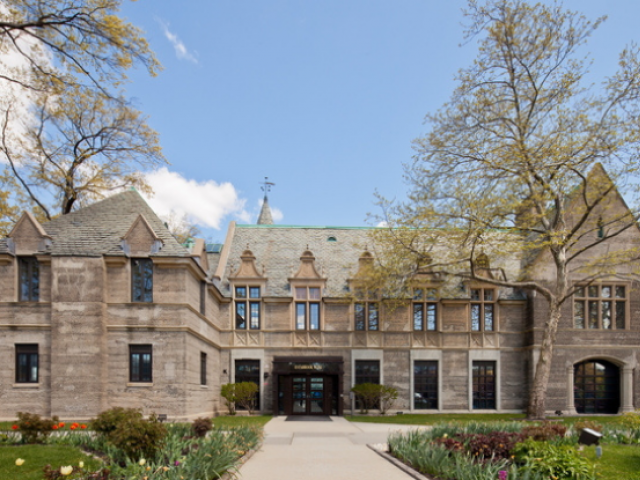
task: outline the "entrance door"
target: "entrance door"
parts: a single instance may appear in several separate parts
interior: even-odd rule
[[[321,376],[294,376],[292,379],[293,406],[292,413],[302,415],[325,414],[325,381],[327,377]]]
[[[574,402],[577,413],[614,414],[618,412],[620,405],[620,379],[619,368],[610,362],[603,360],[592,360],[577,364],[574,368]]]

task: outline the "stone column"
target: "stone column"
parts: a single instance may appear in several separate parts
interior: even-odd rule
[[[574,365],[567,365],[566,375],[567,381],[566,400],[565,415],[576,415],[577,413],[575,409],[574,398]]]
[[[618,413],[632,412],[635,410],[633,404],[633,367],[626,365],[622,367],[621,390],[621,405]]]

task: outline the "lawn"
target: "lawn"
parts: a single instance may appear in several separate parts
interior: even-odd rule
[[[433,425],[438,423],[459,422],[467,422],[471,421],[478,422],[507,421],[520,420],[525,420],[526,414],[512,414],[410,414],[379,416],[345,415],[345,418],[353,422],[417,425]],[[589,420],[604,424],[619,423],[621,416],[612,415],[610,416],[590,416],[568,417],[550,417],[549,420],[556,421],[562,421],[565,425],[569,425],[579,421],[584,421]]]
[[[595,453],[595,447],[585,447],[584,457],[596,463],[599,475],[599,479],[606,480],[640,480],[640,447],[636,445],[618,445],[607,444],[603,445],[603,456],[598,460]]]
[[[86,455],[75,447],[52,445],[21,445],[19,446],[0,446],[0,480],[41,480],[43,476],[43,467],[48,464],[56,468],[61,466],[76,465],[83,460],[86,469],[97,470],[102,463]],[[15,465],[16,458],[24,458],[24,464],[20,466]]]
[[[212,419],[213,423],[216,428],[228,428],[242,426],[254,426],[262,428],[272,417],[271,415],[240,416],[236,415],[234,416],[222,415]]]

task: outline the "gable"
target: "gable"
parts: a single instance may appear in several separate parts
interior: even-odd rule
[[[131,256],[147,256],[160,250],[163,243],[157,236],[143,215],[141,213],[134,221],[128,231],[123,238],[123,250]]]
[[[30,212],[24,212],[11,231],[8,235],[10,247],[16,255],[32,255],[36,253],[45,251],[51,243],[51,238],[44,230],[40,224]]]

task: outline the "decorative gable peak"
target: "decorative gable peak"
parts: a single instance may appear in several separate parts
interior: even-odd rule
[[[485,278],[494,279],[494,275],[491,269],[489,257],[484,253],[480,253],[474,261],[474,265],[475,271],[476,276]]]
[[[248,249],[248,245],[246,250],[245,249],[240,257],[241,259],[241,264],[235,274],[231,277],[232,279],[243,278],[262,279],[263,277],[258,271],[255,264],[256,258],[252,251]]]
[[[368,276],[371,272],[373,268],[374,256],[366,249],[359,258],[358,263],[358,270],[355,275],[355,278]]]
[[[47,250],[51,244],[51,238],[46,232],[42,226],[30,212],[25,211],[16,223],[11,231],[8,235],[8,244],[10,251],[16,254],[33,254]]]
[[[151,254],[156,253],[162,248],[163,244],[162,240],[156,235],[154,230],[143,215],[139,214],[127,232],[122,238],[122,246],[125,253],[131,256],[147,256]]]
[[[297,273],[292,277],[295,279],[324,279],[318,272],[315,266],[315,257],[309,249],[305,250],[300,258],[300,266]]]

